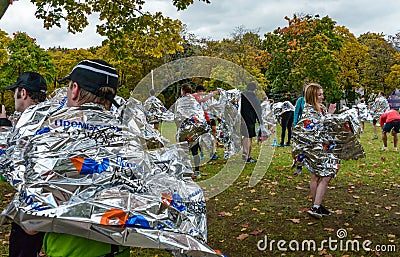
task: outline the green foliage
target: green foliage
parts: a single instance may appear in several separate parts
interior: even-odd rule
[[[374,92],[382,91],[386,94],[391,93],[391,89],[387,86],[385,81],[386,77],[390,74],[391,68],[394,64],[398,64],[398,51],[388,42],[384,38],[383,34],[371,33],[361,34],[358,39],[360,43],[368,47],[368,58],[365,58],[363,62],[360,63],[361,78],[361,82],[366,88],[366,94]]]
[[[320,83],[325,89],[327,99],[331,101],[336,99],[340,99],[341,93],[338,89],[337,75],[339,71],[338,61],[335,57],[334,53],[341,48],[343,40],[336,34],[334,30],[336,22],[327,16],[320,19],[319,16],[311,17],[309,14],[298,18],[295,14],[292,19],[285,17],[289,24],[287,27],[277,29],[272,32],[265,35],[264,45],[266,50],[270,55],[268,65],[266,69],[266,79],[271,82],[271,94],[276,95],[276,101],[296,99],[301,93],[303,86],[310,82]]]
[[[26,33],[18,32],[13,35],[13,39],[9,40],[6,40],[6,51],[8,55],[1,63],[1,75],[0,73],[1,88],[3,89],[7,86],[15,82],[15,81],[20,74],[26,71],[34,71],[40,73],[50,85],[54,80],[54,75],[56,71],[52,57],[45,51],[36,44],[36,39],[29,37]],[[5,103],[4,94],[4,89],[1,92],[1,101]],[[9,108],[13,109],[12,104]],[[12,101],[5,101],[8,103]]]

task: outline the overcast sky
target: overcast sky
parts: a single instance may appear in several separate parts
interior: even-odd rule
[[[219,40],[230,36],[238,26],[242,26],[251,30],[258,30],[263,39],[263,33],[271,32],[278,27],[288,26],[284,16],[292,17],[294,13],[299,14],[318,14],[322,17],[327,15],[340,25],[345,26],[356,36],[368,32],[383,33],[387,35],[394,35],[400,32],[400,0],[264,0],[211,0],[212,4],[206,4],[197,0],[188,9],[178,12],[172,4],[172,0],[148,0],[145,9],[152,12],[157,11],[163,12],[165,16],[180,20],[187,25],[188,31],[199,37],[210,38]],[[55,27],[49,30],[43,29],[43,22],[34,17],[35,7],[27,0],[19,0],[10,5],[0,21],[0,28],[5,31],[11,36],[13,32],[22,31],[37,39],[37,43],[43,48],[58,46],[69,48],[86,48],[100,45],[103,38],[96,34],[95,26],[91,26],[85,29],[83,33],[69,34],[65,26],[61,28]],[[94,25],[97,17],[91,17],[90,21]]]

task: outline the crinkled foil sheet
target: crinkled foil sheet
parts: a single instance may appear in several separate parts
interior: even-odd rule
[[[139,121],[144,118],[134,99],[129,99],[119,112],[130,117],[137,112],[136,120],[131,119],[124,124],[112,113],[95,104],[85,104],[79,107],[65,108],[65,98],[58,95],[50,100],[28,109],[19,119],[16,129],[9,136],[9,146],[1,156],[0,166],[3,174],[17,191],[9,206],[1,214],[2,222],[7,217],[12,218],[24,228],[33,231],[67,233],[109,243],[134,247],[159,248],[170,250],[175,256],[218,256],[207,244],[206,205],[202,189],[190,179],[191,170],[186,143],[173,145],[148,152],[142,132],[142,125]]]
[[[329,114],[325,116],[315,111],[312,107],[308,105],[303,109],[303,117],[293,130],[293,138],[292,153],[294,160],[305,165],[311,172],[319,176],[335,176],[340,166],[340,160],[364,158],[365,156],[364,151],[357,138],[357,131],[359,131],[359,122],[357,117],[351,115],[351,113],[345,113],[338,115],[333,115]]]
[[[158,123],[165,120],[166,121],[173,121],[174,119],[174,114],[167,109],[165,107],[161,101],[156,97],[152,96],[147,99],[146,100],[143,104],[144,109],[147,121],[150,124]]]
[[[200,136],[204,134],[209,132],[211,128],[207,123],[205,119],[204,111],[201,106],[194,97],[190,96],[185,96],[178,98],[175,104],[175,109],[174,113],[175,117],[175,123],[177,127],[177,131],[176,138],[177,142],[188,142],[190,146],[198,142]]]

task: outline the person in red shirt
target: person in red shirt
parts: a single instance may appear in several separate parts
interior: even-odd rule
[[[387,149],[387,137],[386,133],[391,132],[392,130],[392,134],[394,137],[394,150],[397,151],[398,137],[397,133],[399,133],[400,127],[400,115],[398,111],[394,109],[390,109],[381,115],[379,121],[382,128],[382,137],[383,145],[382,150],[386,151]]]

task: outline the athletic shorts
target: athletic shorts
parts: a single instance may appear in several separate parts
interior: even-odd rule
[[[256,137],[256,135],[255,124],[248,124],[242,123],[241,126],[241,132],[242,136],[243,136],[247,138],[251,138]]]
[[[387,123],[386,122],[384,126],[383,127],[383,131],[385,132],[389,132],[393,129],[396,133],[399,133],[400,127],[400,120],[396,120],[398,121],[394,121]]]

